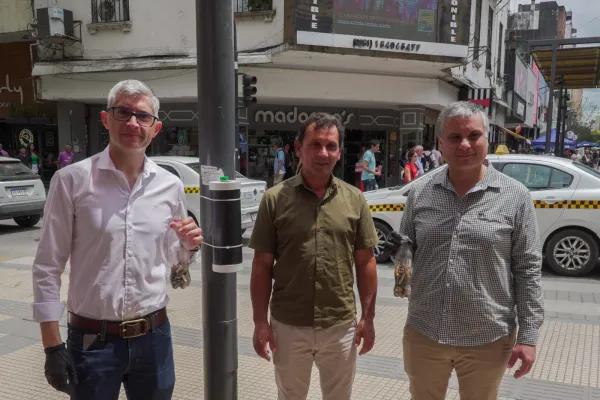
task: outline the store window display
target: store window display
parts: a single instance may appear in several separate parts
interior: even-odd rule
[[[153,143],[152,150],[153,155],[166,156],[182,156],[197,157],[199,156],[198,147],[198,133],[197,129],[186,127],[164,127]]]

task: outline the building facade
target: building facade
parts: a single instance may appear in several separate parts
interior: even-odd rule
[[[507,24],[507,12],[497,0],[444,0],[361,2],[338,0],[268,0],[254,1],[234,0],[239,71],[257,77],[258,105],[239,111],[241,143],[239,150],[240,162],[249,176],[269,180],[269,167],[274,155],[269,143],[280,140],[292,144],[305,115],[319,109],[339,114],[347,124],[348,138],[343,158],[336,174],[350,182],[354,181],[354,169],[361,147],[374,137],[380,140],[382,150],[378,157],[385,170],[379,186],[398,183],[402,156],[410,144],[436,143],[434,126],[440,110],[466,93],[485,88],[491,101],[490,114],[494,125],[503,125],[506,105],[504,90],[504,34]],[[109,139],[99,118],[111,86],[119,80],[133,78],[147,82],[162,102],[160,117],[165,125],[148,154],[198,155],[197,92],[196,59],[203,60],[196,52],[194,2],[176,0],[169,3],[107,0],[84,2],[72,0],[54,0],[52,5],[72,15],[73,27],[65,26],[73,34],[57,44],[55,38],[39,35],[36,48],[39,58],[33,69],[39,99],[57,102],[59,142],[76,142],[82,156],[94,155],[107,145]],[[35,0],[36,9],[48,9],[47,1]],[[482,6],[481,19],[477,13],[477,3]],[[474,63],[474,44],[479,49]]]
[[[57,109],[55,103],[40,100],[37,96],[36,82],[32,77],[32,70],[35,56],[32,50],[35,45],[29,26],[31,20],[32,10],[30,2],[13,2],[3,5],[0,15],[0,70],[0,142],[10,156],[15,156],[19,151],[20,146],[29,149],[34,146],[33,151],[40,157],[41,163],[40,175],[47,184],[56,169],[54,161],[58,153],[58,140]]]

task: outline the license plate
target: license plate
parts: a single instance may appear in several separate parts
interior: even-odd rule
[[[255,221],[257,216],[257,213],[252,213],[250,214],[252,221]]]
[[[13,197],[20,196],[24,196],[28,195],[28,190],[26,189],[13,189],[11,190],[11,194]]]

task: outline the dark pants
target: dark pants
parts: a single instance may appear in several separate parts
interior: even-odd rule
[[[103,342],[100,335],[69,327],[67,346],[73,357],[76,367],[78,383],[70,400],[117,400],[122,382],[129,400],[171,400],[175,382],[175,374],[172,342],[169,320],[142,337],[127,339],[112,335],[106,335]]]
[[[361,182],[363,182],[364,190],[365,192],[375,190],[377,184],[375,179],[366,179]]]

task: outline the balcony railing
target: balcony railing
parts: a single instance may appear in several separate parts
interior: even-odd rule
[[[272,0],[233,0],[233,4],[234,12],[239,13],[244,13],[266,11],[272,11],[273,7]]]
[[[130,21],[129,8],[129,0],[91,0],[92,23],[118,23]]]

